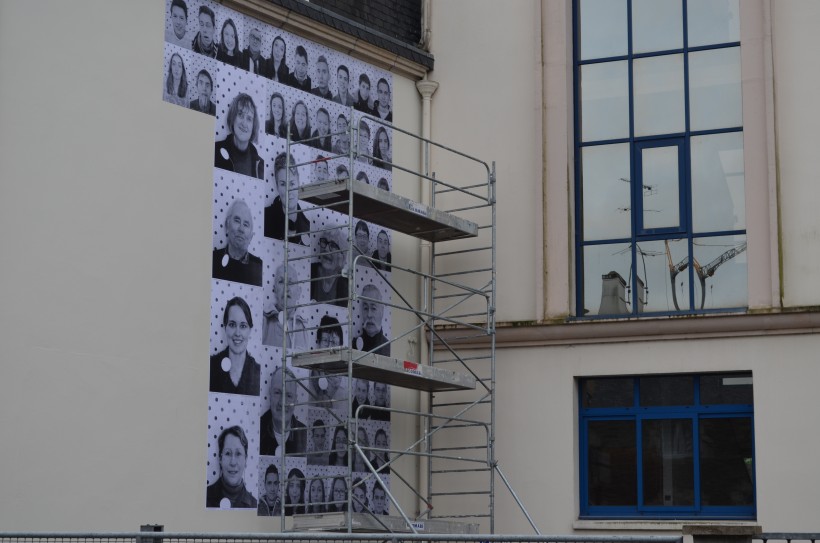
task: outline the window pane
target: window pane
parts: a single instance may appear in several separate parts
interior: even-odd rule
[[[726,404],[753,404],[753,383],[752,374],[748,373],[742,374],[714,374],[701,376],[700,381],[700,401],[703,405]]]
[[[667,228],[676,228],[680,226],[680,188],[678,154],[678,146],[645,148],[641,150],[641,158],[642,168],[641,175],[643,187],[641,191],[643,202],[642,224],[644,229]]]
[[[643,136],[683,132],[685,127],[684,116],[684,93],[683,56],[679,54],[637,59],[634,62],[634,126],[636,136]]]
[[[689,55],[690,115],[690,130],[706,130],[742,126],[742,116],[740,47],[722,49],[694,52]]]
[[[747,277],[746,236],[728,236],[704,238],[695,238],[693,251],[696,264],[697,280],[695,284],[695,297],[696,309],[705,309],[743,307],[747,306]]]
[[[627,283],[629,282],[631,265],[631,253],[629,244],[609,244],[584,247],[584,308],[579,310],[579,315],[618,314],[624,314],[631,312],[631,303],[627,291]]]
[[[643,481],[643,501],[645,506],[685,506],[694,504],[694,492],[692,423],[691,419],[671,419],[669,420],[646,420],[642,423]]]
[[[639,250],[637,266],[639,286],[643,305],[641,312],[665,312],[689,309],[689,275],[686,270],[689,264],[687,240],[658,240],[638,243]],[[671,272],[669,263],[670,257],[676,270],[681,270],[674,273]]]
[[[582,149],[583,231],[584,240],[615,239],[629,237],[631,232],[630,221],[631,214],[630,191],[630,165],[629,144],[622,144],[587,147]]]
[[[691,47],[739,41],[739,0],[689,0],[687,5],[688,27],[688,43]]]
[[[694,379],[690,376],[662,376],[660,377],[642,377],[640,380],[640,406],[671,406],[694,405]]]
[[[598,379],[584,379],[582,387],[582,406],[585,408],[597,408],[630,407],[634,406],[634,380],[631,378],[602,378]]]
[[[718,419],[716,418],[700,419],[700,427],[701,501],[703,506],[752,506],[754,501],[754,468],[752,452],[752,428],[751,417]]]
[[[633,53],[641,53],[674,49],[679,49],[683,47],[683,37],[682,4],[681,0],[632,0]]]
[[[598,58],[626,55],[628,51],[627,30],[627,13],[626,0],[580,0],[580,38],[581,51],[580,58],[584,60]]]
[[[745,229],[745,203],[743,137],[742,132],[691,137],[691,170],[693,231],[701,232]]]
[[[624,138],[629,136],[628,70],[627,61],[615,61],[581,66],[581,89],[582,141],[591,141]]]
[[[635,421],[589,421],[588,427],[588,502],[590,506],[636,505],[637,497],[636,442]]]

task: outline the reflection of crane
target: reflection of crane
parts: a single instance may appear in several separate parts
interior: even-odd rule
[[[680,310],[676,296],[675,279],[678,274],[688,268],[689,264],[689,260],[688,255],[676,264],[673,264],[668,239],[665,242],[666,253],[668,261],[668,265],[670,274],[670,281],[672,289],[673,302],[676,310]]]
[[[748,243],[744,242],[726,251],[704,266],[701,266],[697,260],[693,258],[693,266],[696,273],[701,284],[701,300],[700,309],[703,309],[705,302],[705,282],[707,278],[713,277],[717,269],[724,263],[745,251]],[[669,246],[668,239],[665,243],[673,297],[673,300],[676,310],[680,310],[676,297],[675,284],[675,279],[678,274],[686,269],[689,265],[689,256],[685,257],[676,264],[672,264],[671,252]]]
[[[646,195],[652,195],[656,194],[657,190],[655,186],[651,185],[643,184],[642,186],[643,190],[648,194]],[[631,184],[631,180],[626,178],[619,178],[619,180],[629,184]]]

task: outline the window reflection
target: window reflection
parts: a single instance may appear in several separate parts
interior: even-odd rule
[[[702,238],[695,238],[693,242],[693,253],[696,264],[695,301],[697,308],[704,309],[743,307],[747,306],[747,276],[746,235],[742,236],[725,236]]]
[[[753,377],[751,373],[732,373],[728,374],[711,374],[700,376],[701,394],[701,404],[705,405],[722,404],[747,404],[751,405],[753,402]]]
[[[628,50],[627,31],[627,9],[626,0],[581,0],[580,7],[581,59],[585,60],[590,59],[626,55]]]
[[[700,420],[701,495],[701,501],[703,506],[750,506],[754,504],[754,475],[752,426],[750,417],[735,417],[737,418],[705,419]]]
[[[739,0],[689,0],[687,4],[688,32],[688,45],[692,47],[739,41]]]
[[[676,49],[683,48],[683,38],[682,3],[678,0],[632,0],[632,15],[633,53],[641,53]]]
[[[605,245],[588,246],[584,248],[584,307],[581,314],[589,315],[608,314],[624,314],[631,311],[631,301],[629,295],[630,288],[631,252],[629,244],[607,244]]]
[[[690,130],[705,130],[723,128],[738,127],[742,125],[742,115],[740,53],[739,47],[728,48],[689,53]]]
[[[745,229],[745,208],[743,132],[730,133],[691,137],[691,148],[692,219],[694,232],[737,230]]]
[[[678,145],[672,146],[645,148],[641,150],[642,213],[642,225],[644,229],[671,228],[678,228],[680,224],[680,188],[678,154]]]
[[[630,167],[629,144],[622,144],[587,147],[582,150],[583,216],[584,240],[608,239],[629,237],[631,232],[630,223],[631,212],[630,205]]]
[[[665,312],[689,309],[689,276],[686,272],[688,265],[688,246],[686,240],[658,240],[638,243],[638,275],[643,278],[645,284],[644,301],[644,312]]]
[[[593,378],[583,380],[582,397],[582,404],[584,408],[596,408],[629,407],[633,406],[634,402],[634,386],[632,378],[603,378],[597,379]]]
[[[643,481],[643,490],[644,504],[650,506],[686,506],[694,504],[693,434],[691,419],[669,419],[667,420],[647,420],[642,423]]]
[[[636,136],[643,136],[676,133],[683,132],[685,128],[683,58],[681,54],[635,59],[633,64],[634,80],[634,124]]]
[[[635,442],[635,421],[590,421],[588,427],[588,475],[589,505],[635,505],[637,501],[637,458]]]
[[[594,141],[627,138],[629,134],[628,71],[627,61],[617,61],[586,65],[581,67],[582,133],[582,140],[587,141]]]

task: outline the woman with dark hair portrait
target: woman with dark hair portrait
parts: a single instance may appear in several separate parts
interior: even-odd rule
[[[327,505],[327,512],[343,512],[347,511],[347,485],[344,477],[335,477],[332,482],[331,489],[331,496],[329,501],[334,502]]]
[[[357,477],[351,482],[352,492],[351,491],[352,497],[351,503],[352,507],[352,512],[357,513],[366,513],[369,509],[369,505],[366,494],[366,488],[361,478]]]
[[[266,62],[266,68],[264,74],[267,78],[284,84],[289,76],[290,71],[285,61],[286,57],[286,44],[284,40],[281,36],[276,36],[272,42],[270,58]]]
[[[285,101],[283,96],[279,92],[274,92],[271,96],[269,103],[269,117],[265,125],[265,133],[283,138],[287,137],[285,117]]]
[[[389,137],[386,128],[382,126],[377,130],[373,145],[373,164],[378,167],[390,170],[392,167],[390,163],[392,163],[392,154]]]
[[[308,111],[307,107],[303,101],[299,100],[293,107],[289,126],[291,142],[300,142],[311,137],[311,129],[308,116]]]
[[[235,297],[227,302],[223,316],[223,332],[227,347],[222,351],[210,357],[210,391],[225,393],[258,396],[260,388],[260,366],[247,351],[248,339],[253,327],[251,309],[245,300],[240,297]]]
[[[288,516],[295,514],[305,514],[305,509],[304,495],[305,487],[305,477],[302,471],[297,468],[292,468],[288,474],[286,487],[285,514]]]
[[[325,495],[325,490],[324,483],[321,479],[317,478],[311,481],[308,488],[309,492],[309,503],[306,509],[306,513],[322,513],[326,512]]]
[[[347,467],[347,449],[348,441],[346,428],[342,425],[336,427],[334,434],[332,445],[331,445],[333,449],[328,458],[328,465],[343,466]]]
[[[264,180],[264,161],[260,156],[254,144],[258,139],[259,125],[259,119],[256,106],[251,96],[241,92],[230,102],[226,123],[229,133],[224,140],[215,143],[215,167],[220,168]]]
[[[216,59],[232,66],[238,66],[240,59],[240,49],[238,41],[238,34],[234,21],[229,18],[223,24],[221,31],[221,40],[219,44]]]
[[[206,488],[206,507],[233,508],[257,508],[257,501],[245,486],[244,475],[247,461],[248,441],[244,431],[240,426],[233,426],[223,430],[218,437],[218,463],[220,470],[220,476],[218,480]]]
[[[183,59],[178,53],[174,53],[171,57],[169,64],[164,91],[164,100],[177,105],[186,105],[186,101],[188,84]]]

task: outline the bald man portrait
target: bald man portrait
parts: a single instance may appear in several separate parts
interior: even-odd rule
[[[212,263],[212,278],[244,283],[257,286],[262,286],[262,259],[249,252],[248,247],[254,235],[254,227],[252,215],[249,207],[244,200],[238,199],[233,201],[227,211],[224,225],[227,239],[226,248],[214,249]]]

